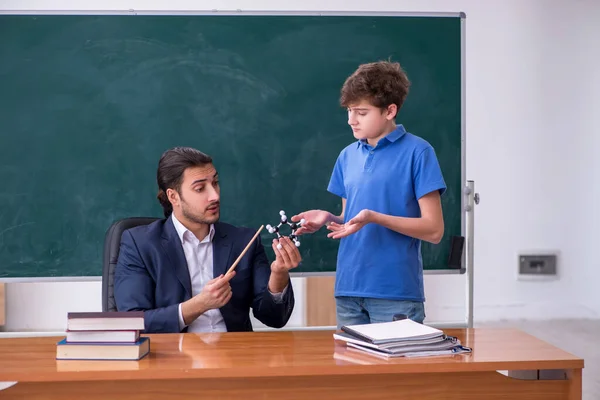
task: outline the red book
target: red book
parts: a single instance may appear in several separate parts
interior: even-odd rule
[[[70,312],[67,316],[67,331],[87,331],[91,330],[95,331],[104,330],[144,330],[144,315],[143,311],[131,311],[129,312]]]

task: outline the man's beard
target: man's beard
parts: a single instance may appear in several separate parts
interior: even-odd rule
[[[187,207],[187,202],[186,204],[184,200],[182,203],[182,213],[185,218],[190,221],[195,223],[202,224],[212,224],[217,222],[219,218],[219,214],[215,215],[210,218],[205,218],[204,215],[200,216],[196,215]]]

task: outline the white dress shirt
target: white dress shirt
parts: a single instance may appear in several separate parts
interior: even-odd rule
[[[212,242],[215,232],[214,225],[210,224],[209,234],[201,241],[189,230],[172,214],[172,220],[182,244],[189,272],[192,290],[192,297],[198,295],[209,281],[213,279],[213,249]],[[211,309],[201,315],[188,326],[188,332],[226,332],[227,330],[221,313],[219,309]],[[183,317],[181,309],[181,304],[179,304],[179,326],[181,331],[186,326]]]
[[[192,297],[198,295],[209,281],[213,279],[213,241],[215,230],[213,223],[210,225],[209,234],[201,241],[189,230],[172,214],[172,220],[182,244],[189,272],[192,289]],[[227,330],[223,317],[219,309],[211,309],[201,315],[188,326],[188,332],[226,332]],[[272,293],[270,292],[276,302],[281,302],[284,295],[288,289],[289,283],[281,293]],[[180,303],[178,308],[179,312],[179,323],[180,331],[186,327],[183,317]]]

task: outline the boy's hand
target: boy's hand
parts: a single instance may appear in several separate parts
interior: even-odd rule
[[[327,235],[330,238],[335,239],[339,239],[354,233],[361,229],[364,226],[372,221],[373,211],[366,209],[362,209],[354,218],[350,219],[347,223],[343,224],[339,224],[334,222],[330,223],[327,227],[332,232]]]
[[[292,222],[298,222],[302,219],[305,220],[304,224],[296,230],[296,235],[301,235],[307,233],[313,233],[320,229],[324,225],[329,221],[331,215],[329,212],[322,210],[310,210],[290,217]]]

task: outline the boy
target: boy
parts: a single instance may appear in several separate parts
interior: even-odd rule
[[[348,122],[357,141],[344,148],[338,156],[327,190],[342,198],[342,214],[337,216],[323,210],[308,210],[292,217],[292,221],[307,220],[297,234],[312,233],[326,225],[330,232],[327,237],[341,239],[337,260],[335,290],[337,322],[338,326],[392,321],[395,314],[403,314],[415,321],[422,323],[425,317],[421,241],[439,243],[443,235],[444,226],[440,196],[445,192],[446,187],[434,149],[427,141],[407,132],[401,124],[396,125],[395,119],[404,102],[409,90],[410,83],[399,63],[376,62],[361,65],[345,82],[342,88],[340,102],[348,111]]]

